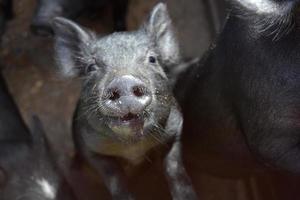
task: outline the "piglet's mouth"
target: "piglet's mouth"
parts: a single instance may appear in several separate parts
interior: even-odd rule
[[[141,120],[141,117],[138,115],[130,113],[127,114],[120,118],[121,121],[125,122],[137,120],[137,121]]]
[[[129,113],[121,117],[116,118],[109,120],[108,125],[112,131],[119,135],[121,135],[124,137],[139,137],[143,135],[144,131],[144,119],[142,116],[135,114]]]
[[[136,114],[129,113],[125,115],[124,115],[121,117],[111,118],[110,123],[111,125],[118,126],[125,126],[132,127],[139,126],[139,127],[144,124],[144,117],[140,115]]]

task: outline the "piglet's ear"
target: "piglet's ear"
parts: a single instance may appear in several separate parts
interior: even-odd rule
[[[80,26],[73,22],[64,18],[58,17],[53,20],[53,28],[55,35],[55,48],[56,58],[61,72],[63,76],[69,77],[78,76],[84,73],[85,69],[92,58],[93,50],[93,45],[96,38],[93,33],[82,28]]]
[[[159,3],[154,7],[146,24],[146,30],[150,35],[154,41],[158,49],[161,56],[161,58],[166,64],[170,65],[178,63],[180,59],[180,55],[178,42],[176,36],[175,31],[173,27],[172,22],[167,9],[166,5],[163,3]]]

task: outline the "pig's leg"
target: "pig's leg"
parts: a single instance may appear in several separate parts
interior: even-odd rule
[[[182,158],[180,137],[182,129],[182,122],[183,122],[181,113],[176,109],[172,109],[166,128],[166,132],[170,134],[175,135],[175,140],[170,150],[164,159],[165,172],[173,200],[191,200],[198,199],[196,194],[194,190],[190,179],[187,173],[183,164]]]
[[[193,187],[191,183],[191,181],[184,167],[181,156],[181,145],[179,141],[176,141],[165,159],[165,169],[169,186],[171,191],[172,199],[175,200],[186,200],[184,199],[192,200],[197,199],[197,196],[193,189]]]
[[[114,30],[117,31],[126,31],[127,27],[126,26],[126,18],[128,6],[128,0],[114,0],[113,3],[113,10],[114,26]]]
[[[89,158],[88,156],[88,161],[93,168],[99,173],[102,178],[104,183],[108,189],[114,200],[132,200],[134,199],[127,190],[125,180],[125,176],[122,169],[118,164],[115,159],[110,157],[102,156],[95,154],[90,154]]]

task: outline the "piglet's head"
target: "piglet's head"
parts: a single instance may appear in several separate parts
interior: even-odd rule
[[[97,115],[99,119],[105,119],[109,127],[116,133],[123,134],[127,133],[130,135],[134,132],[141,133],[147,124],[157,120],[158,118],[163,119],[169,109],[171,96],[166,73],[170,67],[178,63],[180,58],[178,45],[170,18],[165,4],[160,3],[154,7],[148,18],[138,30],[130,32],[118,32],[102,37],[98,37],[92,32],[81,27],[73,22],[63,18],[56,18],[53,25],[56,37],[56,56],[60,69],[61,74],[67,77],[83,76],[84,82],[83,90],[81,98],[91,112],[87,112],[93,115]]]

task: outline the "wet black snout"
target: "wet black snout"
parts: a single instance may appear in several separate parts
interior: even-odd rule
[[[143,81],[130,75],[123,75],[125,76],[118,77],[112,80],[108,85],[104,93],[103,97],[105,100],[105,105],[114,113],[119,116],[123,116],[129,113],[135,114],[139,114],[143,112],[147,106],[149,106],[152,100],[152,94],[150,90]]]

